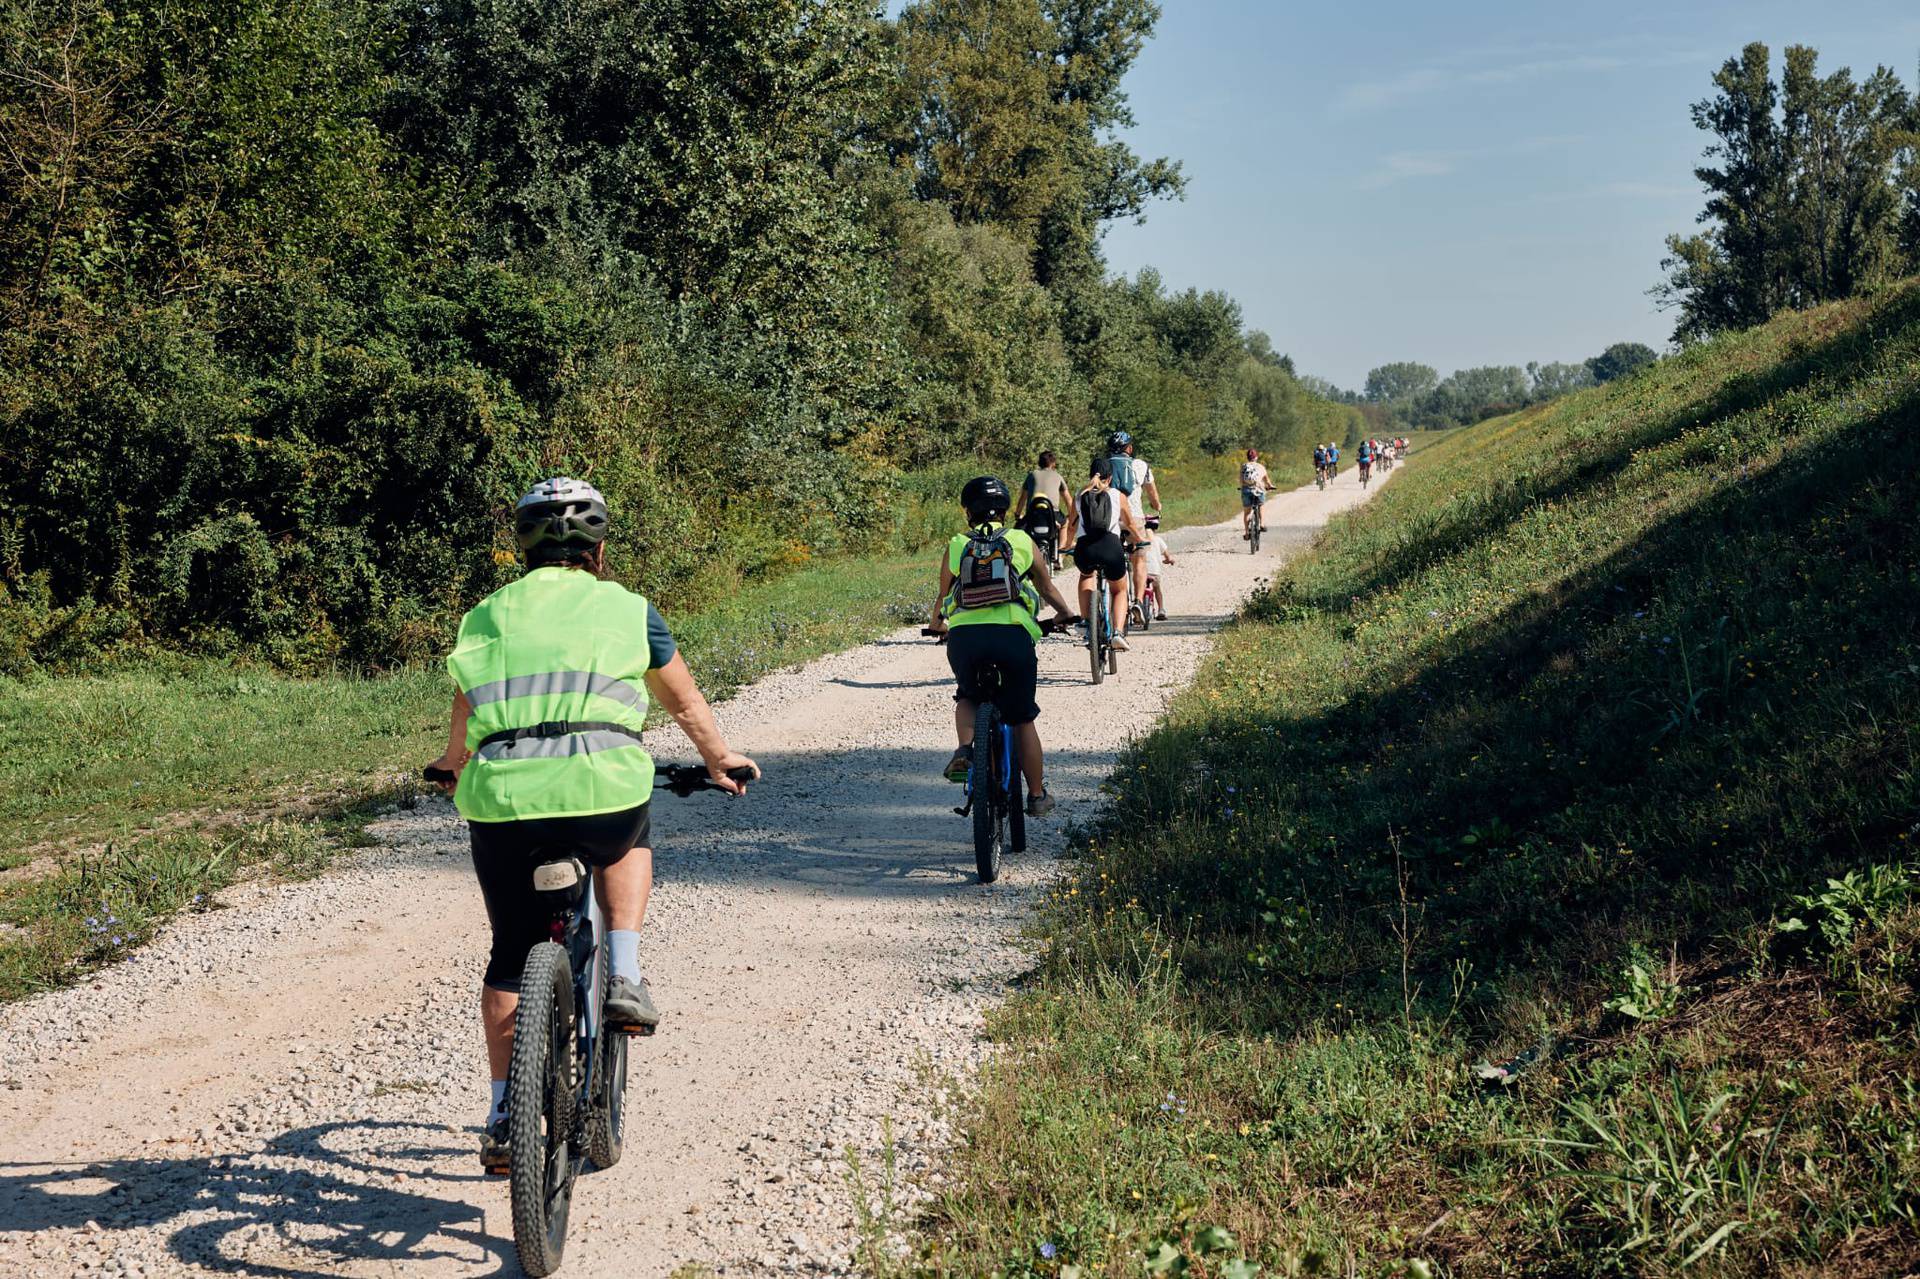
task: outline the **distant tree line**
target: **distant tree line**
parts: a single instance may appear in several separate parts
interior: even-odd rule
[[[202,650],[263,652],[290,666],[384,663],[433,653],[461,608],[515,571],[506,517],[513,494],[545,472],[588,473],[619,508],[614,562],[659,599],[693,603],[810,555],[890,536],[909,472],[936,464],[1000,465],[1044,445],[1084,454],[1110,425],[1132,427],[1158,457],[1310,439],[1353,414],[1311,395],[1227,296],[1107,273],[1099,231],[1182,190],[1178,164],[1136,156],[1118,136],[1133,121],[1122,83],[1159,17],[1152,0],[916,0],[890,20],[865,0],[298,0],[8,0],[0,9],[0,450],[0,673],[143,637]]]
[[[1580,363],[1530,362],[1525,366],[1487,366],[1457,370],[1443,379],[1434,367],[1410,361],[1389,363],[1370,370],[1361,391],[1347,391],[1309,375],[1304,381],[1309,388],[1324,398],[1361,407],[1372,425],[1379,429],[1442,429],[1483,420],[1619,378],[1660,358],[1651,348],[1639,343],[1621,342]]]
[[[1652,292],[1677,313],[1675,340],[1686,342],[1763,322],[1778,311],[1844,298],[1893,279],[1920,272],[1920,98],[1884,65],[1857,82],[1848,68],[1820,76],[1814,48],[1789,46],[1778,79],[1773,76],[1769,48],[1756,41],[1725,63],[1713,77],[1716,93],[1692,106],[1693,123],[1714,137],[1696,174],[1708,192],[1698,234],[1669,237],[1664,280]]]

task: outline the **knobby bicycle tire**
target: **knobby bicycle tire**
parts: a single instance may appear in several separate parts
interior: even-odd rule
[[[542,1279],[560,1266],[564,1252],[572,1186],[573,1073],[572,1066],[574,1016],[572,976],[566,951],[554,942],[542,942],[531,949],[523,973],[509,1076],[509,1114],[513,1157],[510,1185],[514,1241],[523,1269],[535,1279]]]
[[[979,881],[984,884],[992,883],[999,875],[1002,846],[1000,814],[996,811],[999,799],[994,757],[997,752],[998,718],[997,710],[990,701],[982,701],[976,712],[971,784],[973,835]]]
[[[597,1169],[608,1169],[617,1164],[622,1155],[624,1124],[624,1094],[627,1066],[628,1034],[606,1028],[603,1015],[595,1048],[598,1059],[586,1127],[586,1153]],[[611,984],[610,948],[603,939],[600,946],[601,988],[605,991]]]
[[[1012,757],[1010,761],[1011,770],[1006,787],[1007,800],[1008,850],[1017,854],[1026,850],[1025,814],[1023,804],[1023,780],[1016,748],[1009,753]]]
[[[1104,599],[1106,585],[1104,579],[1095,581],[1095,591],[1101,593],[1102,600],[1096,604],[1093,616],[1088,619],[1089,642],[1088,647],[1091,663],[1093,684],[1100,685],[1104,678],[1104,659],[1103,648],[1106,643],[1107,615],[1108,609]]]

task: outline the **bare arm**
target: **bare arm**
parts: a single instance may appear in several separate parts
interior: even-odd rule
[[[1057,615],[1063,618],[1070,618],[1074,616],[1073,611],[1054,583],[1044,557],[1036,556],[1029,571],[1029,575],[1041,596]]]
[[[1162,509],[1161,499],[1157,489],[1157,481],[1150,480],[1144,485],[1145,494],[1157,515]]]
[[[730,770],[745,767],[757,778],[761,775],[753,760],[730,750],[709,705],[697,686],[682,656],[677,652],[666,665],[646,673],[645,681],[651,695],[671,716],[699,752],[714,783],[731,794],[745,794],[746,785],[727,776]]]
[[[944,632],[947,628],[944,606],[952,588],[953,574],[948,562],[948,553],[943,550],[939,565],[939,590],[930,615],[929,628],[937,632]]]
[[[450,707],[450,721],[447,745],[441,757],[428,766],[452,773],[457,778],[469,756],[466,746],[467,728],[471,713],[471,707],[463,691],[457,690]],[[444,793],[452,794],[457,782],[438,782]]]

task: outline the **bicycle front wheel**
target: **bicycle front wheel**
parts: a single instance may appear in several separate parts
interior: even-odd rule
[[[993,883],[999,874],[1002,852],[1002,815],[999,810],[1000,796],[995,757],[1000,726],[997,712],[991,702],[982,702],[977,710],[972,762],[972,812],[974,845],[979,879],[982,884]]]
[[[1010,752],[1010,772],[1006,782],[1005,793],[1007,797],[1008,847],[1011,852],[1020,853],[1026,850],[1025,814],[1023,804],[1023,777],[1017,755]]]
[[[546,942],[533,947],[524,968],[508,1082],[512,1158],[510,1193],[515,1246],[523,1269],[535,1279],[542,1279],[560,1266],[565,1246],[572,1186],[573,1068],[574,1018],[572,976],[566,951],[556,943]]]

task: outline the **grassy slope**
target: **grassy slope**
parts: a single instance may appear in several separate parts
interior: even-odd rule
[[[1913,982],[1920,915],[1900,866],[1920,832],[1920,489],[1907,439],[1920,424],[1920,287],[1802,315],[1679,356],[1628,382],[1427,442],[1376,502],[1344,519],[1225,636],[1201,678],[1116,775],[1118,824],[1090,833],[1081,866],[1049,905],[1040,973],[995,1023],[1005,1046],[969,1116],[957,1177],[927,1223],[925,1269],[971,1275],[1156,1273],[1630,1274],[1896,1274],[1920,1262],[1920,1077]],[[1470,1067],[1525,1054],[1511,1084],[1485,1084]]]
[[[0,882],[0,955],[0,999],[43,988],[143,941],[168,913],[205,898],[249,864],[269,863],[284,870],[314,869],[370,802],[406,794],[413,766],[437,754],[444,741],[447,686],[440,670],[413,670],[377,678],[302,679],[252,667],[188,661],[103,674],[0,682],[0,738],[34,746],[0,752],[0,870],[53,850],[108,847]],[[676,637],[709,695],[718,699],[772,670],[859,643],[923,616],[930,593],[930,553],[828,560],[671,618]],[[1162,480],[1169,525],[1224,519],[1239,508],[1232,464],[1221,460],[1167,468]],[[929,529],[942,527],[930,497],[908,514]]]

